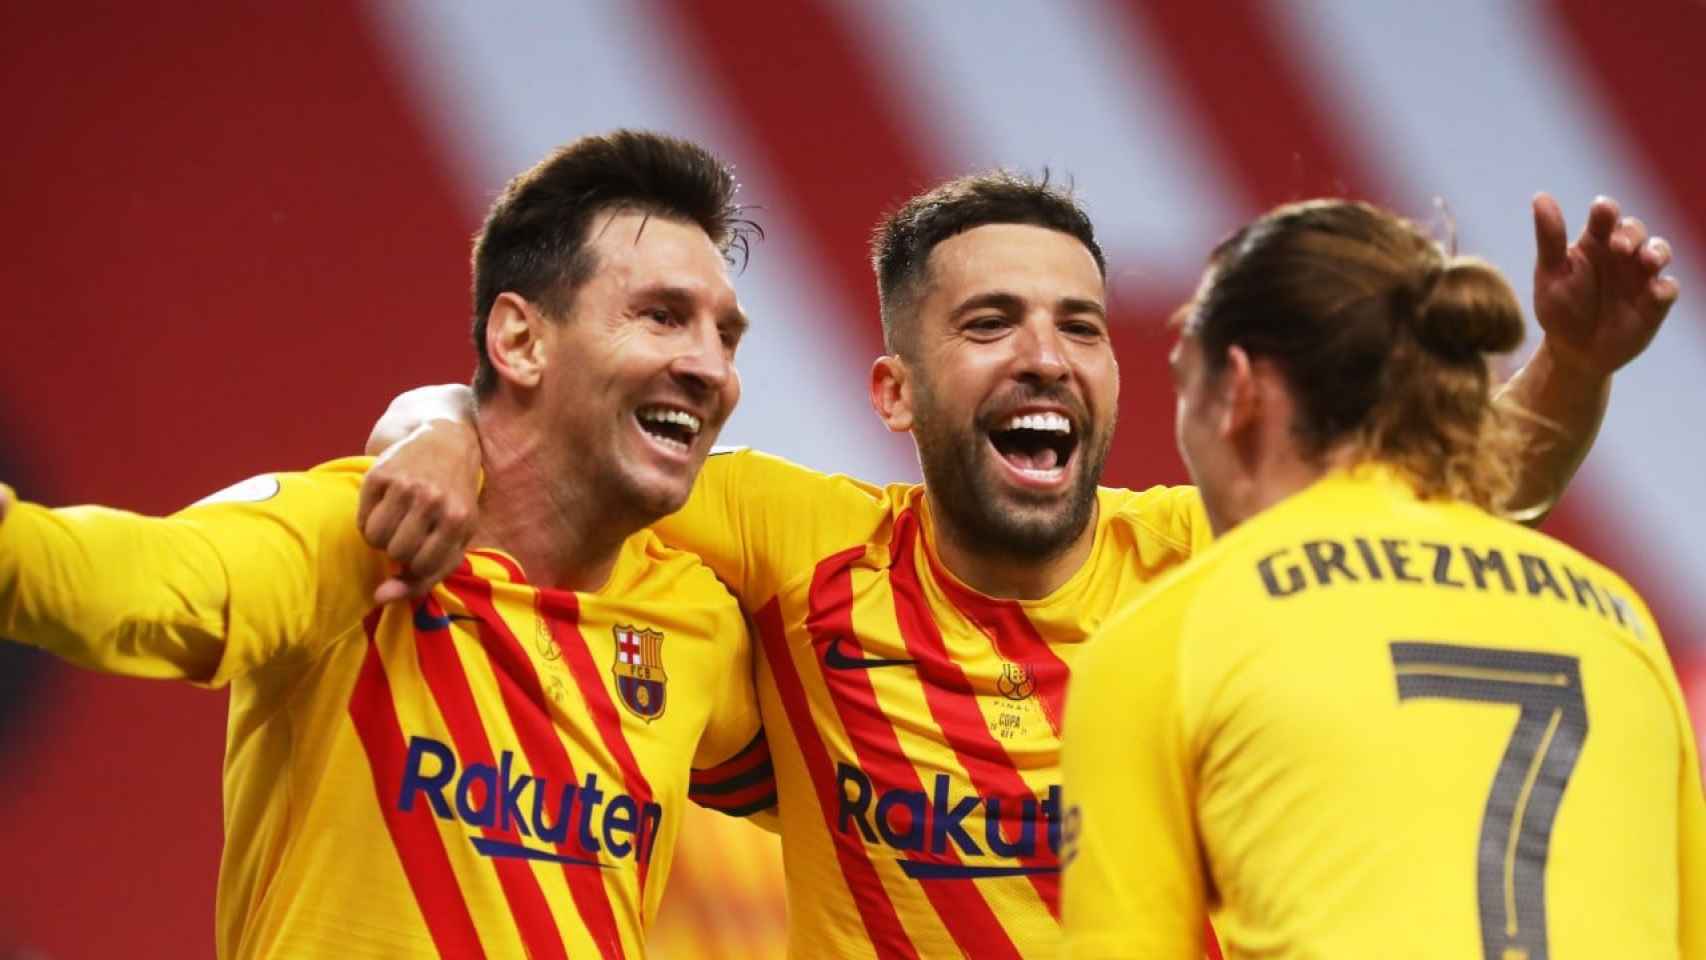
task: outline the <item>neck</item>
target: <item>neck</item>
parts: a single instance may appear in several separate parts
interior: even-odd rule
[[[1237,505],[1239,522],[1249,519],[1311,486],[1328,473],[1354,465],[1360,459],[1356,450],[1350,447],[1335,448],[1316,460],[1303,460],[1288,442],[1280,454],[1262,459],[1252,465]],[[1218,536],[1226,531],[1216,530]]]
[[[926,490],[926,531],[941,562],[954,577],[984,595],[1000,599],[1035,600],[1049,596],[1067,582],[1086,562],[1093,547],[1100,501],[1093,502],[1089,522],[1069,544],[1047,555],[1022,554],[996,549],[967,537],[950,523],[936,519],[945,516],[933,501],[930,491]]]
[[[495,547],[514,558],[532,584],[582,592],[596,592],[608,581],[626,539],[645,525],[641,522],[624,522],[623,513],[599,502],[594,489],[568,480],[572,473],[550,456],[540,430],[528,430],[518,417],[482,410],[477,416],[486,481],[479,507],[480,515],[472,545]]]

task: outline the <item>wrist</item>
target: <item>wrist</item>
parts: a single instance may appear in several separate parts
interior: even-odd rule
[[[1530,367],[1544,376],[1547,381],[1568,384],[1573,391],[1601,390],[1608,386],[1613,372],[1601,369],[1594,364],[1589,356],[1561,345],[1549,336],[1544,336],[1530,363]]]

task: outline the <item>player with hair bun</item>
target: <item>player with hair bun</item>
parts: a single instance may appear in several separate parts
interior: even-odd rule
[[[1448,255],[1413,224],[1368,205],[1327,199],[1282,206],[1241,229],[1215,251],[1173,350],[1179,443],[1218,541],[1104,627],[1076,664],[1065,729],[1064,921],[1070,957],[1197,958],[1203,953],[1201,914],[1209,910],[1226,957],[1706,958],[1706,815],[1698,756],[1677,679],[1646,605],[1622,578],[1564,545],[1497,515],[1512,489],[1520,427],[1494,399],[1488,359],[1521,343],[1523,318],[1508,283],[1484,261]]]

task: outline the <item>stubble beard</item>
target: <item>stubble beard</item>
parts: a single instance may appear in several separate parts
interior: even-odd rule
[[[1080,443],[1073,459],[1084,458],[1077,469],[1077,479],[1064,497],[1027,502],[1003,487],[986,458],[998,455],[983,450],[989,444],[982,429],[955,430],[937,411],[932,392],[921,382],[915,394],[916,409],[913,433],[927,489],[938,512],[937,523],[946,526],[955,540],[979,553],[1020,562],[1043,562],[1063,553],[1076,543],[1094,518],[1097,488],[1109,449],[1113,425]]]

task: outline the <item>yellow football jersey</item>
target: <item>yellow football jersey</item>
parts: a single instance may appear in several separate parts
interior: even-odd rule
[[[666,542],[701,554],[738,596],[755,623],[759,649],[759,694],[777,794],[788,889],[790,953],[798,957],[1054,957],[1059,949],[1059,735],[1068,674],[1083,642],[1114,610],[1205,542],[1209,531],[1194,490],[1157,488],[1143,492],[1101,490],[1093,551],[1081,570],[1050,597],[1030,602],[993,599],[971,590],[946,571],[935,554],[921,486],[875,486],[813,472],[763,454],[743,450],[711,456],[685,509],[657,525]]]
[[[595,594],[529,586],[513,559],[490,549],[470,552],[457,572],[423,601],[372,607],[370,594],[387,573],[381,557],[364,545],[354,521],[360,482],[370,459],[331,462],[310,472],[257,477],[164,520],[91,507],[55,510],[20,504],[0,526],[0,633],[93,669],[231,688],[224,790],[226,837],[218,890],[216,943],[221,957],[641,957],[643,930],[664,888],[694,766],[707,769],[696,789],[718,790],[717,772],[759,744],[746,628],[734,600],[702,563],[642,532],[627,540],[609,582]]]
[[[1080,661],[1068,717],[1066,928],[1073,958],[1191,958],[1198,954],[1200,930],[1189,918],[1208,905],[1227,957],[1424,957],[1508,960],[1706,957],[1706,819],[1699,762],[1682,696],[1657,629],[1637,594],[1617,575],[1552,539],[1460,503],[1419,500],[1404,479],[1378,466],[1330,476],[1244,524],[1106,626]]]

